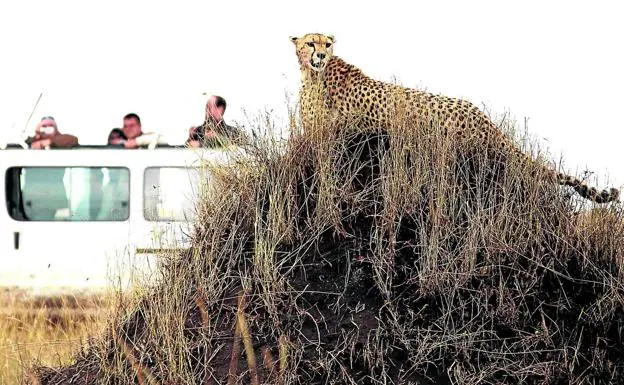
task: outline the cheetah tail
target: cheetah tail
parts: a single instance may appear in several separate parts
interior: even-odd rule
[[[586,181],[581,180],[577,177],[566,174],[555,170],[545,165],[540,165],[549,177],[554,181],[561,185],[570,186],[582,197],[596,203],[601,204],[612,202],[620,202],[620,191],[615,188],[606,189],[599,191],[594,187],[589,186]],[[511,148],[521,157],[528,161],[535,161],[529,156],[516,147]]]
[[[565,174],[566,173],[556,172],[556,177],[559,184],[573,187],[576,192],[582,197],[599,204],[611,202],[619,202],[620,192],[618,189],[614,188],[606,189],[599,191],[594,187],[588,186],[586,182],[579,179],[579,178]]]

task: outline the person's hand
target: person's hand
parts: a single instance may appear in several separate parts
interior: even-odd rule
[[[45,148],[50,146],[52,142],[52,140],[50,139],[44,139],[35,141],[31,144],[31,148],[34,149],[45,149]]]
[[[35,141],[40,140],[42,136],[40,132],[41,126],[41,122],[38,122],[35,129],[35,133],[33,137],[33,141]]]
[[[188,144],[192,147],[194,148],[198,148],[202,145],[201,144],[199,141],[195,140],[191,140],[187,142],[189,143]]]
[[[135,139],[129,139],[124,142],[124,147],[126,148],[133,149],[138,147],[138,146]]]

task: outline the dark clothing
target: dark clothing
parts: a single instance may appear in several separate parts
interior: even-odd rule
[[[234,143],[239,145],[246,142],[246,136],[239,128],[227,125],[222,119],[219,123],[216,123],[214,119],[206,120],[201,125],[197,126],[194,132],[190,134],[187,142],[191,140],[196,140],[202,143],[202,147],[219,147],[224,146],[230,143]],[[204,133],[208,130],[216,131],[217,137],[211,138],[206,138]]]

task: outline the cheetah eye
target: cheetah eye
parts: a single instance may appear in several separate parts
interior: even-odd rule
[[[307,42],[307,45],[310,47],[314,47],[314,43],[312,42]]]
[[[330,48],[332,45],[332,43],[326,43],[326,48]]]

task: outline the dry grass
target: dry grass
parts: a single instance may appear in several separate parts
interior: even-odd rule
[[[402,121],[399,115],[391,132],[365,132],[345,122],[326,122],[308,133],[293,132],[284,152],[268,142],[259,145],[234,168],[216,170],[209,197],[200,198],[192,251],[168,258],[157,286],[111,319],[109,333],[56,374],[43,370],[41,384],[121,384],[371,384],[609,383],[624,378],[624,289],[623,284],[624,224],[621,204],[585,212],[567,190],[540,182],[540,168],[527,169],[506,154],[468,147],[447,137],[438,126]]]
[[[36,362],[49,366],[58,366],[70,364],[74,356],[87,342],[89,338],[96,337],[102,330],[111,312],[110,304],[105,297],[80,295],[47,297],[33,297],[20,290],[4,290],[0,295],[0,384],[16,384],[20,382],[24,366]]]

